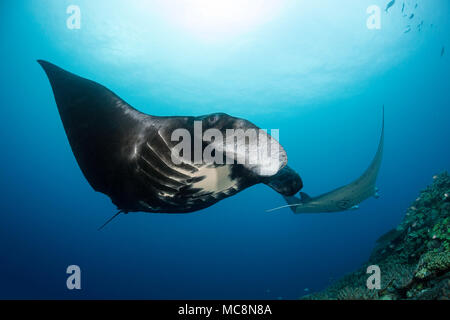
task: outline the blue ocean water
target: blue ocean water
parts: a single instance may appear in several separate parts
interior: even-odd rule
[[[0,1],[1,65],[0,81],[2,108],[0,175],[0,298],[40,298],[251,299],[292,299],[323,289],[335,279],[359,267],[368,258],[377,238],[398,224],[408,206],[436,173],[449,169],[450,105],[450,4],[447,0],[399,1],[386,12],[387,1],[376,0],[268,1],[89,1],[85,0],[53,1]],[[381,105],[386,105],[385,152],[378,182],[382,198],[366,200],[357,211],[312,215],[294,215],[287,209],[267,214],[265,210],[285,204],[281,196],[265,185],[257,185],[202,211],[184,215],[136,213],[120,216],[100,232],[96,229],[116,212],[108,197],[92,190],[78,167],[67,140],[46,75],[37,63],[37,59],[48,60],[70,71],[105,85],[139,110],[154,115],[198,115],[221,111],[247,119],[263,128],[280,130],[280,141],[288,153],[289,163],[302,177],[305,191],[312,195],[321,194],[356,179],[368,166],[376,150],[381,128]],[[66,267],[73,264],[80,266],[82,273],[82,290],[66,290]],[[369,29],[367,7],[377,4],[381,9],[381,29]],[[68,5],[79,6],[81,14],[80,29],[68,29]]]

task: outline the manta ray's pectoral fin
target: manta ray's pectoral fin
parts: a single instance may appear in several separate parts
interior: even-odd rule
[[[47,75],[53,90],[55,99],[70,145],[81,170],[93,189],[111,196],[113,193],[115,199],[122,191],[114,189],[118,181],[123,181],[122,177],[127,176],[130,169],[126,164],[133,152],[133,146],[136,139],[148,126],[149,116],[140,113],[107,88],[93,81],[78,76],[62,69],[46,61],[38,60]]]
[[[264,178],[262,182],[270,187],[279,193],[285,196],[293,196],[303,187],[303,183],[298,173],[288,166],[286,166],[276,174],[270,177]]]

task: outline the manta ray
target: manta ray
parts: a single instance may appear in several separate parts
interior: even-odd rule
[[[224,113],[216,113],[200,116],[157,116],[145,114],[135,109],[114,93],[100,84],[73,74],[47,61],[38,60],[50,82],[61,119],[73,153],[80,168],[85,177],[94,190],[109,196],[119,211],[108,222],[121,213],[139,212],[164,213],[186,213],[204,209],[247,188],[262,182],[284,196],[291,196],[297,193],[303,186],[301,178],[294,170],[287,166],[287,154],[281,145],[273,138],[248,120],[234,117]],[[179,163],[175,163],[171,156],[178,143],[171,140],[173,131],[181,128],[189,133],[195,147],[196,142],[202,152],[212,144],[207,144],[195,132],[195,123],[200,123],[204,129],[212,129],[224,134],[230,129],[239,130],[255,129],[264,136],[276,153],[266,154],[260,145],[245,145],[243,149],[233,144],[226,155],[237,159],[243,152],[250,152],[250,156],[259,155],[256,162],[227,164],[198,162],[186,157]],[[217,151],[224,146],[214,141]],[[246,143],[238,140],[235,144]]]
[[[295,213],[319,213],[344,211],[352,209],[358,209],[361,202],[372,196],[378,198],[379,196],[376,184],[377,177],[380,169],[382,159],[384,144],[384,107],[383,105],[382,129],[377,151],[370,165],[364,173],[357,179],[349,184],[336,189],[316,197],[311,197],[304,192],[300,192],[300,198],[293,196],[283,196],[288,204],[274,209],[266,210],[269,212],[285,208],[289,208]]]

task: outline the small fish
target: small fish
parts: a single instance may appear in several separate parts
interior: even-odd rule
[[[445,51],[445,47],[443,46],[441,50],[441,52],[440,56],[442,57],[444,55]]]
[[[403,32],[406,33],[407,33],[411,31],[411,28],[409,24],[406,28],[407,29]]]
[[[414,14],[411,14],[409,18],[409,19],[413,19],[414,18]]]
[[[405,8],[405,4],[403,1],[402,8],[401,12],[403,13]]]
[[[393,0],[389,2],[386,7],[385,11],[388,12],[389,9],[395,4],[395,0]]]
[[[415,6],[415,10],[418,6],[418,5],[416,2]]]
[[[423,23],[423,19],[421,22],[417,27],[419,32],[420,32],[424,22]]]

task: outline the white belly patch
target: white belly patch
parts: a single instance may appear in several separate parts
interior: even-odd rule
[[[223,166],[215,167],[203,167],[199,168],[199,171],[195,172],[191,177],[199,177],[204,176],[206,177],[202,180],[193,184],[191,187],[201,189],[206,193],[217,193],[224,192],[235,187],[237,181],[230,179],[230,168],[227,164]]]

